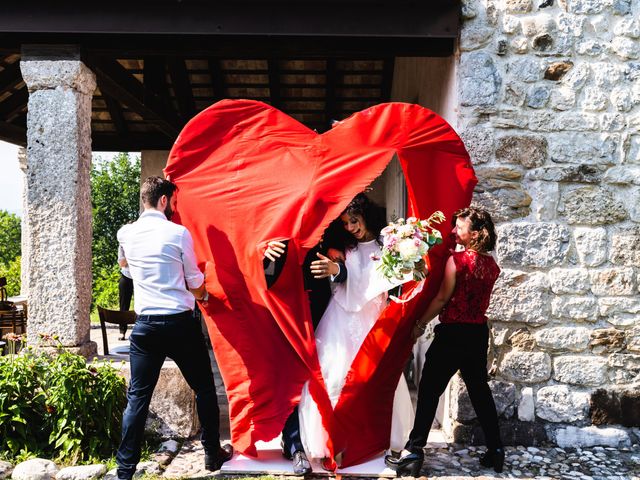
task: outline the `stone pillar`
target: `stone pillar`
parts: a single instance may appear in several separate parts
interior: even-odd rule
[[[90,124],[92,95],[96,85],[94,74],[80,61],[79,52],[67,49],[62,54],[35,47],[23,47],[21,72],[29,91],[27,126],[27,205],[28,241],[30,257],[27,281],[29,315],[28,322],[28,342],[35,347],[40,343],[39,333],[57,335],[63,346],[86,356],[96,354],[96,343],[90,341],[91,262],[92,214],[90,196],[91,134]]]
[[[30,257],[29,246],[28,213],[27,188],[27,153],[25,148],[21,147],[18,151],[18,158],[19,166],[23,174],[22,203],[21,239],[21,283],[20,296],[28,296],[27,277],[29,270],[29,259]]]

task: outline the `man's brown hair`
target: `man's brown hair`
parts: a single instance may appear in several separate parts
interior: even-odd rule
[[[149,205],[155,208],[162,195],[166,195],[169,200],[177,188],[175,184],[170,181],[157,176],[150,176],[144,180],[141,189],[141,200],[144,205]]]
[[[493,221],[489,213],[483,209],[475,207],[468,207],[456,211],[453,216],[452,223],[455,226],[457,218],[469,219],[471,223],[471,231],[478,232],[478,238],[471,240],[469,245],[472,249],[483,253],[492,251],[495,247],[497,237]]]

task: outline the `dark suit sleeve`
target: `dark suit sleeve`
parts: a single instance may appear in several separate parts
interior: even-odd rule
[[[339,266],[340,272],[331,280],[335,283],[343,283],[347,278],[347,270],[345,264],[342,262],[337,262]]]
[[[288,250],[287,251],[288,240],[281,242],[285,244],[285,250],[283,254],[278,258],[274,262],[265,257],[263,260],[263,267],[265,272],[265,276],[267,288],[269,288],[274,285],[282,271],[285,263]]]

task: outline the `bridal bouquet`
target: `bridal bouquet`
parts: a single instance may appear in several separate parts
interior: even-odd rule
[[[435,245],[442,243],[442,234],[433,226],[445,220],[444,214],[437,210],[426,220],[420,220],[414,217],[410,217],[405,220],[401,218],[391,223],[381,231],[383,238],[383,244],[381,260],[378,270],[388,279],[402,279],[407,273],[413,273],[414,280],[420,281],[425,279],[425,263],[424,258],[428,251]]]

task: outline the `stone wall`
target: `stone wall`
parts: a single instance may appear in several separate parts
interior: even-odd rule
[[[507,442],[535,443],[549,439],[561,445],[623,445],[639,441],[640,398],[640,0],[469,0],[463,1],[458,72],[458,130],[468,146],[479,178],[474,201],[490,209],[498,223],[499,242],[496,254],[503,270],[495,289],[489,313],[493,332],[493,385]],[[452,384],[452,435],[459,440],[477,437],[477,424],[459,379]]]

